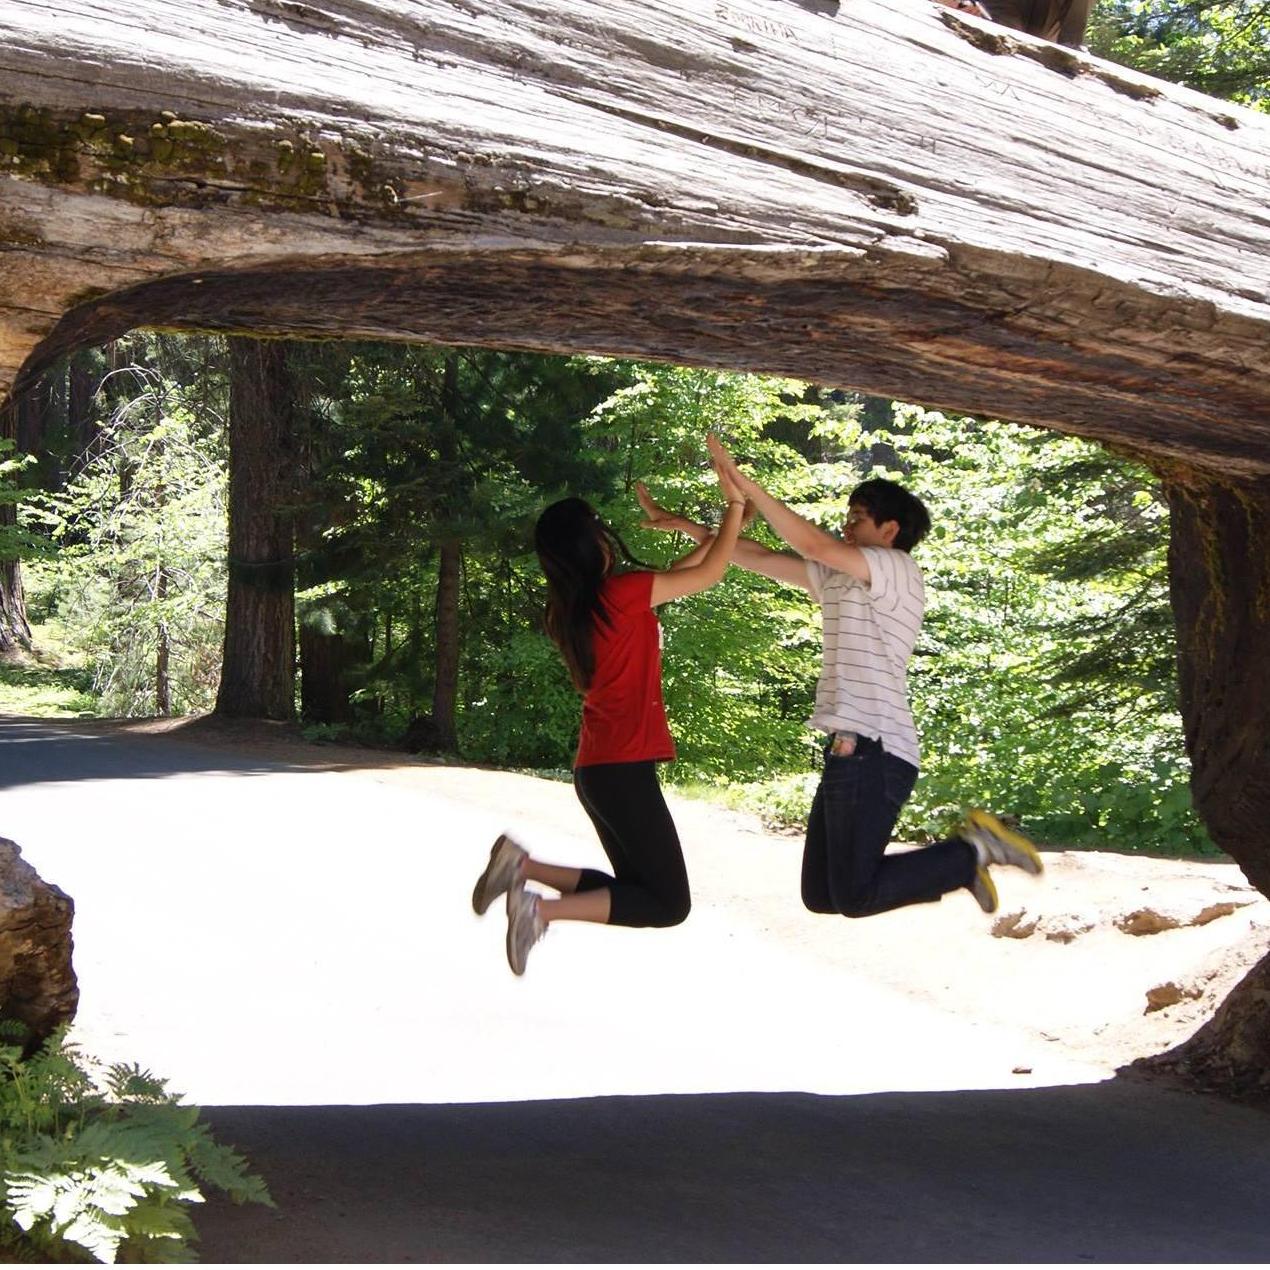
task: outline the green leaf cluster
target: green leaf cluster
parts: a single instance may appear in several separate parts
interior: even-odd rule
[[[134,1065],[103,1065],[84,1056],[59,1033],[34,1055],[24,1059],[19,1044],[0,1033],[0,1249],[19,1257],[31,1255],[60,1260],[180,1262],[194,1260],[195,1231],[188,1206],[203,1201],[202,1186],[224,1191],[234,1202],[273,1205],[266,1186],[239,1155],[214,1139],[196,1107],[182,1104],[162,1080]]]
[[[306,416],[307,477],[296,482],[301,627],[340,640],[352,717],[316,724],[313,735],[411,745],[415,722],[430,709],[441,648],[438,617],[441,544],[459,544],[457,753],[470,760],[557,773],[571,765],[581,703],[542,628],[544,587],[532,548],[532,523],[543,505],[568,492],[587,496],[647,564],[665,566],[690,545],[641,528],[633,483],[643,478],[659,501],[704,522],[718,517],[721,502],[702,442],[715,429],[768,489],[831,532],[843,522],[853,486],[874,472],[904,481],[929,503],[935,530],[918,552],[928,583],[928,615],[909,673],[925,768],[900,830],[908,837],[942,834],[969,804],[1013,812],[1048,842],[1173,851],[1210,849],[1192,813],[1176,698],[1175,653],[1166,582],[1167,509],[1151,474],[1077,439],[994,421],[941,414],[784,379],[589,358],[554,359],[472,350],[325,344],[296,352]],[[224,442],[215,356],[197,374],[161,345],[138,370],[121,374],[97,446],[48,505],[47,523],[62,552],[42,573],[91,661],[107,708],[144,712],[157,631],[184,657],[184,709],[209,701],[217,676],[224,580]],[[735,569],[716,588],[662,609],[664,692],[679,756],[669,779],[723,790],[787,823],[805,815],[818,756],[807,721],[820,662],[819,610],[805,593]],[[760,521],[748,531],[772,547],[781,546]]]
[[[224,614],[226,459],[222,386],[213,372],[193,373],[185,344],[172,338],[138,334],[121,353],[122,363],[98,394],[93,444],[73,457],[64,487],[31,500],[27,519],[58,552],[56,564],[31,570],[34,607],[59,620],[67,642],[87,650],[100,712],[123,717],[164,712],[156,700],[156,664],[162,657],[170,679],[170,713],[182,714],[210,709],[215,697]]]
[[[1256,110],[1270,111],[1270,6],[1262,0],[1102,0],[1093,11],[1087,34],[1088,45],[1096,54],[1165,80],[1181,83],[1210,95],[1236,101]]]
[[[0,436],[0,509],[7,508],[11,509],[7,515],[0,511],[0,562],[41,558],[52,554],[52,549],[46,537],[32,530],[25,518],[19,518],[14,511],[33,501],[36,496],[25,484],[23,477],[38,465],[32,456],[14,457],[15,442]]]

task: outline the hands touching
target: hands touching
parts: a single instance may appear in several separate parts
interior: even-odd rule
[[[711,461],[726,499],[730,501],[741,501],[744,505],[742,528],[752,520],[756,512],[755,504],[751,496],[756,484],[741,473],[735,461],[714,433],[709,433],[707,441]]]
[[[711,461],[725,501],[745,504],[741,527],[745,527],[755,516],[755,507],[748,495],[747,485],[754,484],[741,474],[734,460],[715,435],[710,433],[708,440]],[[645,516],[640,527],[668,532],[681,532],[700,541],[706,530],[690,520],[663,507],[653,499],[643,480],[635,483],[636,497]]]

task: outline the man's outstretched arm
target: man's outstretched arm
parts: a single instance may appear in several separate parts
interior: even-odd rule
[[[755,481],[740,471],[731,455],[712,432],[707,441],[713,460],[730,472],[734,480],[777,535],[805,560],[814,560],[836,570],[846,573],[868,585],[871,576],[867,558],[858,547],[844,542],[814,525],[769,493]]]
[[[732,557],[732,563],[749,570],[806,590],[810,589],[804,560],[798,556],[771,550],[750,539],[738,538]],[[706,526],[663,508],[653,500],[643,482],[636,482],[636,493],[645,517],[642,527],[670,532],[681,532],[699,544],[698,548],[670,567],[674,568],[696,559],[702,547],[707,546],[713,537],[713,531]]]

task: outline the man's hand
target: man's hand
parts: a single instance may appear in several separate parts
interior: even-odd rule
[[[734,487],[747,502],[751,501],[758,484],[742,473],[731,455],[721,442],[715,433],[708,434],[707,443],[711,458],[722,484]]]

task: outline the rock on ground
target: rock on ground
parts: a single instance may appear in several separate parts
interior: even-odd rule
[[[31,865],[22,859],[20,848],[11,840],[0,838],[0,1019],[16,1020],[28,1029],[28,1042],[38,1042],[75,1015],[79,993],[72,962],[72,938],[73,900],[57,887],[42,880]]]

